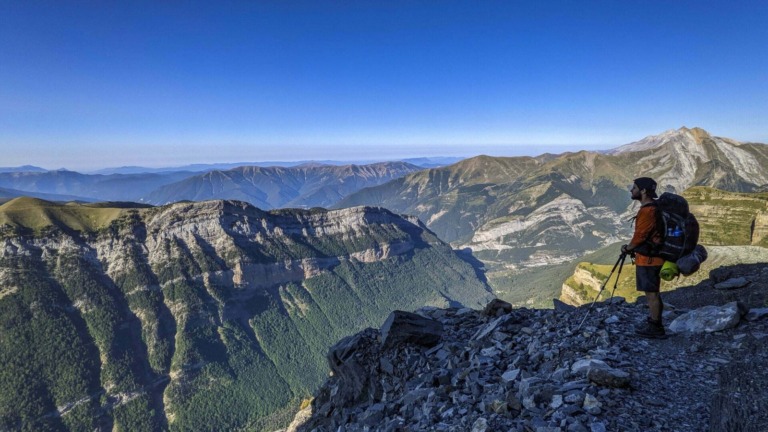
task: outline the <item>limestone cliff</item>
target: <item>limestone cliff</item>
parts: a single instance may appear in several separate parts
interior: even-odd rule
[[[0,324],[0,358],[6,372],[0,376],[0,429],[131,430],[256,428],[279,423],[275,413],[312,391],[328,372],[321,359],[330,342],[381,320],[393,308],[463,305],[477,308],[492,298],[489,288],[472,268],[414,218],[404,218],[380,208],[360,207],[334,211],[285,210],[266,212],[239,201],[214,201],[153,207],[86,206],[22,199],[0,206]]]
[[[768,212],[761,211],[755,215],[754,223],[753,223],[751,239],[751,244],[756,245],[762,245],[768,247]]]

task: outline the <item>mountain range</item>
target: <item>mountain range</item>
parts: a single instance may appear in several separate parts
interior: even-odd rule
[[[655,178],[659,184],[659,193],[666,191],[681,193],[692,186],[706,186],[733,192],[756,192],[764,189],[768,183],[768,147],[764,144],[743,144],[730,139],[716,137],[699,128],[679,128],[603,153],[582,151],[575,153],[507,158],[480,156],[446,167],[420,171],[377,187],[364,189],[342,200],[336,207],[377,204],[399,213],[415,215],[440,237],[458,249],[468,249],[487,266],[490,282],[501,297],[513,289],[509,281],[519,279],[519,274],[534,271],[539,267],[571,262],[587,253],[629,238],[633,227],[628,221],[638,208],[628,195],[634,177],[647,176]],[[535,287],[516,288],[523,295]],[[507,298],[518,304],[520,298]]]
[[[337,166],[350,165],[367,165],[382,162],[373,160],[357,161],[315,160],[302,160],[298,161],[273,161],[243,162],[208,164],[194,164],[176,167],[153,168],[137,166],[128,166],[100,169],[87,174],[129,174],[156,173],[180,171],[196,172],[223,171],[246,166],[271,167],[290,167],[304,165],[333,165]],[[458,157],[421,157],[419,158],[408,158],[395,161],[411,164],[424,168],[432,168],[451,164],[463,159]],[[27,171],[26,167],[17,167],[15,168],[0,168],[0,173],[5,170],[22,171]],[[40,171],[46,171],[41,168],[27,166]]]
[[[361,207],[330,211],[320,209],[263,211],[240,201],[212,201],[153,207],[135,204],[61,204],[29,198],[16,198],[0,206],[0,365],[0,430],[207,430],[260,429],[280,423],[280,414],[297,410],[299,399],[310,394],[328,374],[322,357],[332,341],[382,320],[393,308],[414,309],[423,305],[480,307],[494,297],[479,273],[413,217],[402,217],[382,208]]]
[[[224,171],[217,170],[193,176],[174,183],[159,187],[141,200],[151,204],[164,204],[185,200],[234,199],[244,201],[263,209],[294,207],[328,207],[352,193],[364,188],[378,185],[422,169],[417,166],[401,162],[386,162],[367,165],[348,165],[338,166],[311,164],[289,167],[269,167],[247,166]]]
[[[93,175],[64,170],[55,171],[5,172],[0,173],[0,187],[24,193],[28,196],[41,196],[65,198],[76,197],[78,201],[90,202],[97,201],[139,201],[154,190],[163,185],[176,182],[197,174],[192,172],[179,172],[132,174]]]
[[[322,381],[328,370],[322,358],[332,342],[383,320],[392,309],[413,310],[423,306],[480,308],[496,295],[518,305],[539,306],[571,288],[594,285],[632,230],[628,220],[638,208],[629,198],[629,185],[636,176],[653,176],[662,190],[685,194],[702,224],[702,242],[714,247],[712,263],[731,263],[733,245],[750,245],[760,257],[768,237],[767,178],[768,146],[716,137],[698,128],[680,128],[605,152],[581,152],[510,158],[480,156],[430,170],[403,163],[340,166],[246,167],[205,172],[88,175],[66,171],[0,173],[0,315],[0,363],[0,430],[216,430],[277,428]],[[78,197],[80,202],[63,203],[18,196],[27,194],[52,199]],[[574,303],[582,303],[595,293],[587,290]],[[569,275],[583,278],[569,285]]]
[[[329,207],[351,193],[364,188],[378,185],[424,168],[404,162],[383,162],[367,165],[326,165],[316,163],[285,167],[243,166],[227,170],[209,170],[202,173],[194,171],[164,171],[152,173],[117,174],[84,174],[68,170],[48,171],[37,170],[0,172],[0,198],[10,198],[20,196],[30,196],[49,200],[93,202],[100,201],[130,201],[157,204],[165,204],[184,200],[235,199],[245,201],[264,209],[287,207]]]
[[[315,207],[342,208],[359,205],[387,207],[397,213],[415,215],[443,240],[477,258],[485,265],[490,282],[498,294],[515,305],[527,301],[531,291],[543,283],[556,291],[563,281],[542,280],[538,269],[545,265],[557,277],[568,278],[566,267],[586,254],[627,239],[632,231],[628,220],[637,209],[629,198],[628,187],[634,177],[647,176],[656,178],[662,191],[681,192],[693,186],[707,186],[734,192],[768,191],[768,146],[714,136],[699,128],[681,127],[606,151],[546,154],[535,157],[501,157],[479,156],[438,168],[424,169],[401,163],[386,163],[363,166],[341,166],[245,167],[201,173],[183,172],[141,175],[112,175],[90,176],[68,172],[0,174],[0,187],[13,188],[13,197],[25,193],[47,199],[56,198],[42,193],[66,193],[87,200],[135,201],[160,204],[184,200],[223,199],[244,200],[263,209],[287,207]]]

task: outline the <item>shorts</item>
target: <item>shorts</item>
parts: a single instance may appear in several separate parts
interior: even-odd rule
[[[649,292],[659,292],[660,290],[661,280],[660,273],[662,266],[636,266],[636,288],[638,291]]]

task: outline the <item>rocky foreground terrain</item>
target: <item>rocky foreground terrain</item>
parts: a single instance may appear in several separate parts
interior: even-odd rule
[[[709,280],[665,294],[667,339],[646,340],[633,335],[633,327],[648,315],[642,299],[631,305],[621,299],[574,308],[560,304],[550,310],[515,309],[497,299],[483,310],[423,308],[414,313],[394,312],[379,330],[369,329],[336,343],[327,356],[333,373],[308,407],[297,415],[289,431],[573,431],[768,431],[768,271],[768,263],[724,267],[711,271]]]

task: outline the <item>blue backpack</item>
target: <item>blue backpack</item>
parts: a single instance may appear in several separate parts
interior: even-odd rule
[[[657,230],[661,236],[661,240],[658,244],[648,240],[648,255],[661,257],[667,261],[675,262],[682,257],[691,254],[697,246],[699,237],[699,224],[695,217],[689,210],[688,202],[681,195],[665,192],[653,202],[656,208]]]

